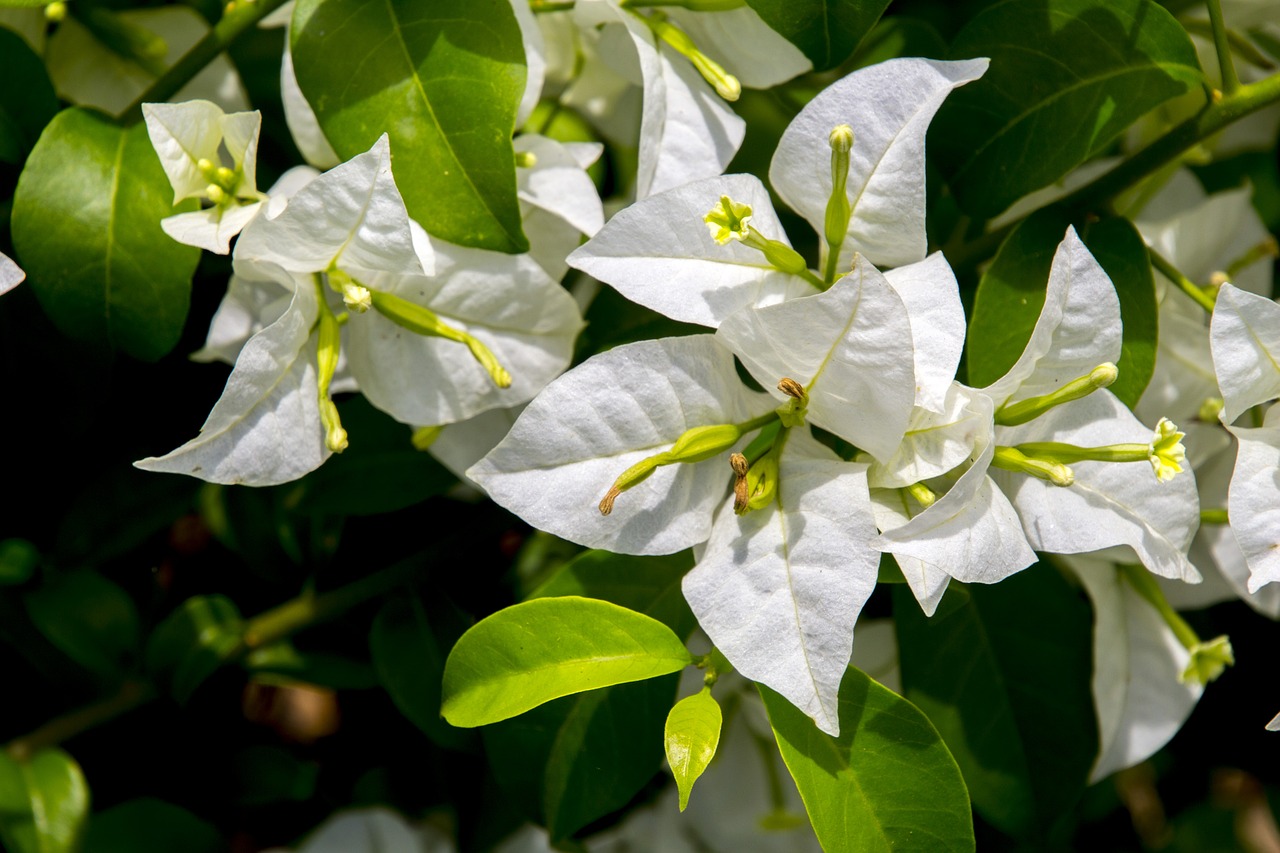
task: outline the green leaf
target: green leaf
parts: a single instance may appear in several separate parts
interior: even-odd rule
[[[773,29],[801,50],[812,61],[815,71],[824,71],[839,65],[852,54],[889,4],[887,0],[747,0],[748,5]]]
[[[975,849],[971,812],[965,786],[955,761],[926,715],[910,703],[851,666],[846,674],[839,693],[840,738],[833,738],[817,729],[813,722],[787,700],[765,687],[760,687],[784,761],[796,783],[819,841],[828,853],[840,851],[970,851]]]
[[[663,721],[674,699],[678,678],[675,674],[646,681],[624,684],[554,700],[517,717],[483,728],[482,734],[489,762],[503,789],[529,817],[546,825],[554,841],[565,839],[585,825],[626,805],[661,768]]]
[[[200,684],[217,670],[228,657],[240,647],[243,623],[236,605],[227,597],[220,595],[190,597],[155,628],[147,643],[146,662],[149,673],[168,682],[170,692],[179,703],[185,703]]]
[[[59,576],[24,597],[24,605],[32,621],[51,643],[77,663],[105,682],[117,679],[134,664],[140,647],[140,630],[137,612],[132,599],[121,587],[93,571],[85,570]]]
[[[410,215],[433,235],[457,244],[514,253],[528,251],[517,202],[514,152],[511,137],[526,75],[521,33],[508,0],[394,0],[373,4],[358,0],[301,0],[293,12],[292,55],[298,81],[336,153],[345,160],[368,149],[384,131],[390,135],[395,177]]]
[[[681,700],[672,707],[667,717],[664,734],[666,756],[679,789],[679,807],[682,812],[686,809],[693,785],[710,764],[717,751],[723,719],[720,707],[712,696],[707,686],[700,691]]]
[[[57,558],[59,562],[73,564],[85,561],[101,562],[123,555],[136,548],[192,510],[199,481],[188,477],[162,477],[128,466],[113,466],[94,479],[85,481],[59,526],[57,540]]]
[[[306,802],[314,797],[319,769],[318,764],[301,760],[285,749],[269,746],[250,746],[240,751],[232,760],[233,773],[236,778],[234,800],[249,807],[288,802]]]
[[[39,562],[39,554],[34,545],[25,539],[11,538],[0,541],[0,586],[21,585],[31,578]]]
[[[1063,211],[1050,207],[1032,214],[1010,234],[979,282],[967,338],[968,376],[970,384],[980,388],[998,379],[1017,361],[1031,335],[1041,309],[1053,256],[1071,221]],[[1120,302],[1123,333],[1119,380],[1110,388],[1129,406],[1134,405],[1151,378],[1155,364],[1157,313],[1155,288],[1145,244],[1131,223],[1123,218],[1109,218],[1093,224],[1082,224],[1078,234],[1113,282]]]
[[[35,54],[21,37],[11,30],[0,28],[0,78],[6,82],[0,89],[0,162],[20,164],[31,150],[45,125],[54,117],[58,108],[58,101],[41,59]]]
[[[172,804],[153,798],[141,798],[120,804],[91,817],[85,839],[84,850],[114,853],[156,853],[181,850],[185,853],[224,853],[229,846],[215,828],[186,810]]]
[[[654,619],[608,602],[572,596],[530,600],[499,611],[468,629],[452,650],[445,666],[442,713],[451,724],[462,727],[483,725],[515,716],[552,699],[587,690],[646,679],[678,671],[693,662],[688,650],[669,628]]]
[[[899,57],[922,57],[944,59],[948,52],[947,42],[937,30],[928,22],[906,17],[893,16],[881,19],[859,47],[854,59],[856,67],[861,68]]]
[[[105,347],[116,348],[142,360],[156,360],[170,351],[179,339],[189,306],[191,280],[201,251],[176,243],[161,230],[160,220],[175,213],[197,209],[195,200],[172,206],[172,191],[142,123],[125,130],[94,111],[72,107],[56,115],[40,137],[20,177],[14,197],[12,235],[19,260],[43,308],[63,334]]]
[[[301,652],[288,641],[281,641],[254,650],[244,658],[244,668],[253,673],[255,682],[280,685],[308,684],[342,690],[361,690],[378,686],[378,678],[371,665],[367,662],[337,655],[318,652]]]
[[[936,156],[961,207],[973,216],[993,217],[1026,193],[1050,184],[1107,146],[1118,134],[1152,108],[1203,83],[1194,47],[1180,24],[1153,0],[1007,0],[989,6],[972,18],[951,44],[954,58],[990,57],[990,69],[982,79],[951,94],[930,127],[929,151]]]
[[[601,550],[590,550],[582,553],[558,569],[555,574],[529,595],[530,599],[557,596],[579,596],[607,601],[654,618],[666,625],[681,638],[687,638],[696,626],[696,621],[683,596],[681,585],[682,578],[693,566],[693,557],[688,551],[672,555],[653,557],[621,555]]]
[[[952,585],[933,618],[925,617],[907,589],[896,587],[894,605],[905,694],[935,724],[963,772],[975,809],[992,825],[1026,842],[1045,843],[1050,827],[1079,800],[1097,752],[1098,740],[1091,696],[1091,609],[1084,596],[1049,566],[1036,565],[995,585]]]
[[[0,840],[10,853],[72,853],[79,849],[79,841],[89,807],[89,790],[80,768],[72,758],[60,749],[44,749],[25,761],[19,761],[0,749]]]
[[[446,657],[444,649],[449,648],[465,630],[461,617],[442,606],[434,599],[430,605],[415,592],[387,600],[375,618],[370,633],[370,651],[379,679],[400,711],[439,746],[456,749],[467,747],[471,740],[470,733],[450,725],[440,716],[442,681]]]

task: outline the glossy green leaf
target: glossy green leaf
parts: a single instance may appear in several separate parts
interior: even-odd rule
[[[747,0],[748,5],[773,29],[801,50],[812,61],[815,71],[824,71],[839,65],[852,54],[889,4],[887,0]]]
[[[228,844],[213,826],[178,806],[154,798],[142,798],[122,803],[92,816],[89,823],[84,846],[84,851],[108,851],[112,853],[160,853],[164,851],[181,851],[185,853],[223,853],[228,850]]]
[[[522,39],[508,0],[393,0],[372,5],[361,0],[301,0],[294,10],[291,51],[299,85],[313,107],[325,134],[339,156],[345,159],[366,151],[385,130],[390,136],[394,174],[410,215],[433,235],[458,244],[509,252],[527,251],[517,200],[514,152],[511,135],[526,76]]]
[[[41,59],[35,54],[21,37],[11,30],[0,28],[0,79],[6,82],[0,89],[0,162],[19,164],[31,150],[45,125],[54,117],[58,108],[58,101]]]
[[[761,690],[784,761],[796,783],[819,841],[828,853],[872,851],[973,851],[975,846],[969,801],[960,771],[936,729],[918,708],[854,668],[848,669],[839,694],[840,738],[834,738],[820,731],[809,718],[781,696],[762,686]]]
[[[990,69],[982,79],[951,94],[931,126],[929,144],[963,210],[975,216],[994,216],[1025,194],[1055,181],[1109,144],[1123,130],[1154,107],[1201,84],[1202,76],[1194,48],[1182,26],[1153,0],[1003,0],[977,13],[952,42],[952,58],[990,57]]]
[[[530,594],[529,598],[575,595],[607,601],[654,618],[666,625],[681,638],[687,638],[696,625],[696,621],[683,596],[681,589],[682,578],[694,565],[690,552],[658,557],[621,555],[601,550],[591,550],[582,553],[558,569],[554,575]]]
[[[583,691],[650,678],[678,671],[693,661],[690,654],[676,635],[658,620],[608,602],[572,596],[528,600],[493,614],[468,630],[453,648],[445,665],[442,713],[451,724],[463,727],[483,725],[512,717],[550,700]]]
[[[446,657],[445,650],[453,644],[466,628],[461,616],[434,599],[430,603],[414,592],[387,600],[375,618],[370,633],[370,651],[379,679],[400,711],[440,746],[457,749],[466,746],[471,740],[469,733],[448,724],[440,715],[442,680]]]
[[[119,678],[136,660],[140,646],[140,630],[137,612],[132,599],[121,587],[93,571],[85,570],[56,577],[24,597],[24,605],[32,621],[51,643],[73,660],[102,680],[109,681]]]
[[[680,810],[685,811],[693,785],[710,764],[716,753],[720,737],[723,718],[720,706],[711,695],[709,687],[681,700],[672,707],[667,717],[664,733],[666,756],[679,790]]]
[[[168,683],[170,692],[179,703],[185,703],[200,684],[219,668],[226,659],[240,647],[243,624],[239,611],[231,600],[221,595],[190,597],[158,625],[149,638],[146,651],[146,666],[152,674]]]
[[[195,200],[173,207],[171,187],[141,122],[125,130],[94,111],[72,107],[59,113],[47,126],[28,159],[15,191],[12,221],[13,241],[29,284],[47,313],[62,333],[103,347],[117,348],[141,360],[157,360],[176,345],[188,311],[191,280],[201,251],[175,242],[160,229],[160,220],[175,213],[197,209]]]
[[[976,810],[992,825],[1028,843],[1045,843],[1051,825],[1078,801],[1099,747],[1091,697],[1091,610],[1083,595],[1049,566],[1039,564],[992,586],[952,584],[934,617],[927,618],[904,586],[893,590],[904,694],[932,720],[961,768]]]
[[[980,280],[969,327],[967,346],[969,384],[979,387],[995,382],[1018,360],[1031,334],[1041,310],[1053,255],[1071,221],[1065,214],[1052,207],[1030,215],[1011,233]],[[1128,405],[1134,405],[1151,378],[1154,368],[1157,330],[1157,308],[1154,282],[1145,244],[1130,221],[1120,218],[1111,218],[1090,224],[1083,224],[1078,234],[1114,283],[1120,303],[1123,331],[1120,377],[1110,389]]]
[[[30,579],[39,563],[39,554],[34,545],[23,539],[12,538],[0,541],[0,586],[19,585]]]
[[[679,676],[673,675],[581,693],[549,702],[521,715],[483,728],[482,734],[489,762],[504,791],[529,818],[545,824],[555,841],[566,838],[585,825],[626,805],[661,768],[664,719],[674,700]]]
[[[46,749],[21,762],[0,749],[0,841],[9,853],[74,853],[77,849],[89,807],[90,793],[80,768],[72,758],[60,749]]]

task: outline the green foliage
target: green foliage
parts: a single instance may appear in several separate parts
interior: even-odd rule
[[[40,59],[15,32],[0,28],[0,78],[6,81],[0,92],[0,163],[20,164],[35,144],[42,130],[57,112],[58,104],[53,87]]]
[[[325,135],[343,160],[367,150],[384,131],[389,133],[397,183],[411,216],[435,236],[459,244],[508,252],[527,252],[516,195],[515,163],[511,135],[526,73],[520,32],[511,8],[505,0],[481,0],[460,4],[446,0],[405,0],[371,5],[359,0],[301,0],[293,13],[292,50],[299,85],[313,106]]]
[[[816,834],[825,851],[973,851],[975,847],[968,797],[959,769],[936,729],[920,710],[855,668],[847,670],[839,696],[840,737],[834,738],[819,730],[812,720],[767,687],[760,687],[784,761],[795,780]]]
[[[664,734],[666,755],[679,790],[681,812],[687,807],[693,785],[710,764],[716,753],[720,737],[723,718],[720,706],[712,696],[709,688],[705,687],[697,693],[682,699],[673,706],[667,717]]]
[[[1090,697],[1092,614],[1084,597],[1049,566],[1037,565],[994,585],[952,585],[932,619],[925,617],[907,589],[896,587],[894,605],[905,694],[938,729],[962,771],[975,809],[994,826],[1024,841],[1044,843],[1053,824],[1078,802],[1097,751],[1097,730]]]
[[[253,673],[255,681],[286,685],[302,683],[337,689],[359,690],[372,688],[378,685],[378,678],[371,665],[367,662],[325,653],[299,651],[290,641],[281,641],[254,650],[244,657],[244,667]]]
[[[1017,361],[1031,335],[1044,302],[1045,289],[1054,254],[1072,220],[1057,208],[1047,208],[1028,217],[1011,233],[979,282],[967,342],[969,384],[982,387],[1001,377]],[[1157,313],[1155,285],[1145,244],[1130,221],[1120,218],[1109,218],[1082,228],[1080,237],[1113,282],[1120,302],[1123,333],[1119,380],[1110,388],[1127,405],[1134,406],[1153,374],[1156,353]]]
[[[34,545],[23,539],[12,538],[0,541],[0,586],[21,585],[31,578],[39,562],[39,554]]]
[[[102,682],[112,682],[121,678],[137,660],[140,647],[140,631],[136,609],[132,600],[122,588],[95,572],[83,570],[53,578],[43,586],[27,594],[23,602],[32,621],[52,644]]]
[[[237,607],[229,598],[220,595],[190,597],[154,629],[148,641],[146,652],[147,669],[154,676],[167,683],[169,691],[179,703],[185,703],[199,686],[235,652],[240,649],[243,624]]]
[[[1199,85],[1203,80],[1194,49],[1185,31],[1169,13],[1151,0],[1003,0],[975,15],[952,43],[952,58],[990,57],[992,66],[982,79],[955,92],[941,108],[931,128],[929,144],[963,210],[975,216],[989,217],[999,213],[1023,195],[1051,183],[1106,147],[1124,129],[1154,107]]]
[[[888,5],[888,0],[747,0],[749,6],[773,29],[799,48],[812,63],[815,71],[824,71],[839,65],[853,53]]]
[[[156,853],[181,850],[185,853],[221,853],[229,847],[214,827],[182,808],[155,798],[142,798],[123,803],[93,815],[89,823],[84,846],[85,851],[109,851],[113,853]]]
[[[574,596],[534,599],[502,610],[477,623],[460,638],[446,661],[442,713],[453,726],[471,727],[504,720],[556,698],[601,687],[647,679],[677,671],[693,661],[688,651],[671,629],[652,618],[608,602]]]
[[[12,853],[76,853],[89,807],[90,794],[82,772],[74,760],[60,749],[44,749],[28,759],[19,760],[0,750],[0,842]]]
[[[176,345],[188,311],[191,279],[201,251],[175,242],[160,229],[160,220],[172,214],[197,209],[195,200],[173,207],[171,188],[142,124],[123,129],[96,112],[74,107],[58,114],[45,129],[25,165],[14,198],[12,227],[15,247],[41,305],[64,334],[146,360],[157,360]]]

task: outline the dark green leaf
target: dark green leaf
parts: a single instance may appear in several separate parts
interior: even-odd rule
[[[466,628],[459,616],[439,604],[430,605],[415,593],[389,599],[374,620],[370,634],[371,655],[380,680],[401,712],[441,747],[463,748],[472,740],[469,733],[448,724],[440,715],[442,680],[446,656],[444,649],[451,647]]]
[[[147,643],[147,668],[155,676],[168,682],[170,692],[179,703],[185,703],[198,686],[223,664],[227,658],[240,647],[243,624],[239,611],[231,600],[221,595],[190,597],[154,629]]]
[[[108,681],[119,678],[136,661],[140,645],[140,631],[136,609],[132,600],[123,589],[95,572],[85,570],[59,576],[25,596],[24,603],[32,621],[54,646],[99,678]]]
[[[253,673],[257,682],[288,685],[302,683],[337,689],[356,690],[367,689],[377,686],[378,678],[371,665],[367,662],[325,653],[301,652],[286,640],[253,650],[243,661],[245,668]]]
[[[1050,567],[1038,564],[995,585],[952,585],[934,617],[926,618],[906,587],[895,588],[894,612],[897,624],[903,683],[907,697],[924,712],[938,729],[963,772],[975,809],[994,826],[1025,841],[1043,841],[1053,823],[1079,800],[1097,752],[1098,741],[1091,697],[1091,609],[1082,595]]]
[[[853,667],[847,671],[839,695],[840,736],[836,739],[819,730],[807,716],[769,688],[760,687],[784,761],[795,780],[818,838],[825,851],[972,851],[975,847],[969,801],[960,771],[935,728],[919,709]]]
[[[79,766],[69,755],[58,749],[44,749],[25,761],[16,760],[0,749],[0,840],[10,853],[74,853],[79,847],[79,841],[89,806],[89,790]]]
[[[747,0],[748,5],[773,29],[801,50],[812,62],[816,71],[824,71],[839,65],[852,54],[889,4],[887,0]]]
[[[291,49],[299,84],[314,109],[324,133],[339,156],[345,159],[366,151],[384,131],[389,133],[396,180],[411,216],[435,236],[458,244],[509,252],[528,251],[517,202],[514,151],[511,140],[517,107],[524,89],[526,72],[520,30],[507,0],[391,0],[373,5],[360,0],[302,0],[294,10]]]
[[[187,477],[159,477],[132,467],[113,467],[99,477],[85,483],[60,524],[57,544],[59,560],[66,562],[104,561],[128,552],[191,511],[200,481]]]
[[[681,589],[682,578],[694,565],[689,551],[667,556],[649,557],[620,555],[601,550],[593,550],[582,553],[564,565],[550,578],[529,595],[529,599],[571,595],[604,600],[649,616],[665,624],[681,637],[686,639],[696,625],[696,621],[683,596]]]
[[[160,229],[161,218],[197,208],[195,200],[172,206],[172,191],[142,123],[125,130],[99,114],[79,107],[59,112],[40,137],[20,177],[14,199],[12,228],[17,257],[45,311],[64,334],[105,347],[117,348],[137,358],[154,361],[168,352],[178,341],[189,307],[191,279],[201,251],[176,243]]]
[[[554,700],[517,717],[482,729],[488,759],[502,786],[532,818],[545,823],[554,839],[563,839],[590,822],[624,806],[661,767],[664,720],[674,699],[678,678],[672,675],[641,682],[620,685]]]
[[[0,162],[19,164],[33,148],[44,126],[56,115],[58,105],[56,95],[40,58],[29,48],[24,40],[11,30],[0,28],[0,79],[6,82],[0,89]]]
[[[236,779],[235,800],[245,805],[266,805],[284,802],[306,802],[314,796],[319,768],[318,764],[302,761],[284,749],[267,746],[251,746],[238,753],[233,760],[233,768]]]
[[[126,802],[91,816],[83,850],[110,853],[163,853],[167,851],[181,851],[185,853],[222,853],[230,848],[214,827],[184,809],[157,799],[143,798]]]
[[[692,662],[691,654],[668,627],[647,616],[601,600],[567,596],[529,600],[490,615],[467,631],[450,652],[444,672],[442,713],[451,724],[464,727],[484,725],[512,717],[553,699],[583,691],[660,676],[680,670]]]
[[[860,68],[898,57],[923,57],[941,59],[947,57],[948,49],[946,41],[936,29],[927,22],[907,17],[894,16],[882,18],[859,47],[853,63]]]
[[[0,586],[19,585],[30,579],[39,563],[39,554],[34,545],[23,539],[12,538],[0,541]]]
[[[1119,133],[1152,108],[1201,84],[1202,78],[1195,51],[1184,29],[1168,12],[1150,0],[1008,0],[991,5],[972,18],[952,43],[952,58],[989,57],[992,65],[984,78],[951,94],[933,122],[929,144],[963,209],[976,216],[991,217],[1027,193],[1052,183],[1108,145]]]
[[[1020,356],[1040,314],[1054,254],[1071,220],[1057,208],[1047,208],[1031,215],[1010,234],[979,282],[967,338],[968,384],[983,387],[1004,375]],[[1128,220],[1113,218],[1082,227],[1080,237],[1114,283],[1120,303],[1123,327],[1123,340],[1119,379],[1111,388],[1127,405],[1134,405],[1152,376],[1155,358],[1157,309],[1154,282],[1144,242]]]

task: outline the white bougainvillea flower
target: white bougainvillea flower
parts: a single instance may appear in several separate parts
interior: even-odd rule
[[[769,173],[775,191],[814,225],[825,247],[828,203],[843,209],[830,240],[838,252],[817,278],[791,249],[763,186],[752,176],[734,175],[700,181],[642,200],[619,213],[592,239],[569,257],[569,264],[615,287],[630,299],[675,319],[715,327],[737,308],[815,292],[850,267],[855,250],[878,266],[898,266],[924,260],[926,249],[924,222],[924,141],[929,121],[951,90],[983,75],[987,60],[948,62],[903,58],[856,71],[824,90],[801,111],[781,139]],[[749,219],[738,224],[735,239],[716,240],[703,223],[726,216],[722,201],[750,207]],[[833,149],[832,130],[844,126],[851,136],[843,136],[842,150]],[[843,176],[843,189],[833,194],[832,172]],[[762,247],[769,243],[773,256]]]
[[[174,205],[190,197],[210,202],[211,206],[196,212],[173,215],[161,221],[162,228],[176,241],[221,254],[229,253],[229,242],[258,213],[264,197],[256,188],[256,159],[261,117],[258,111],[227,114],[218,106],[208,101],[197,100],[178,104],[143,104],[143,111],[149,136],[174,191]],[[230,156],[230,163],[224,163],[220,151],[225,149]]]
[[[279,312],[282,294],[291,299],[281,315],[244,343],[223,396],[198,437],[164,457],[142,461],[139,467],[192,474],[219,482],[265,484],[295,479],[347,444],[331,399],[340,356],[346,357],[352,379],[374,404],[406,423],[444,424],[529,399],[568,363],[581,319],[574,302],[531,258],[464,248],[432,240],[409,220],[391,174],[389,148],[385,135],[371,150],[305,185],[277,217],[257,217],[238,242],[234,268],[241,285],[230,295],[218,345],[230,347],[236,334],[266,321],[255,314]],[[259,339],[274,340],[289,332],[268,358],[256,357]],[[352,314],[341,332],[333,308],[345,305]],[[278,459],[304,439],[311,452]],[[296,392],[284,397],[270,392],[288,379]]]
[[[25,280],[26,274],[17,264],[4,253],[0,253],[0,295],[9,291]]]
[[[525,162],[517,171],[517,189],[524,231],[530,242],[530,253],[554,280],[561,280],[569,268],[565,257],[580,244],[582,237],[594,235],[604,224],[604,211],[597,189],[586,171],[601,155],[604,146],[594,143],[560,143],[536,134],[524,134],[515,138],[514,145],[518,158],[523,157]]]
[[[1213,361],[1223,401],[1220,419],[1239,441],[1237,460],[1229,489],[1228,508],[1232,528],[1250,569],[1249,592],[1257,592],[1263,585],[1280,580],[1280,475],[1276,464],[1280,454],[1280,411],[1274,405],[1267,409],[1261,423],[1254,426],[1234,425],[1245,412],[1280,397],[1280,305],[1226,283],[1219,291],[1210,326]]]

